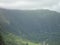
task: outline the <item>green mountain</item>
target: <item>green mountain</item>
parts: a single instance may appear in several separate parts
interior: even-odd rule
[[[57,12],[56,11],[44,10],[42,9],[42,10],[8,10],[8,9],[0,9],[0,24],[2,25],[0,27],[3,28],[1,29],[1,32],[4,32],[7,33],[7,32],[10,32],[8,33],[9,34],[11,33],[12,35],[16,35],[13,38],[15,38],[14,40],[12,40],[14,42],[14,40],[16,41],[15,39],[19,40],[18,39],[22,39],[21,43],[23,41],[23,38],[24,40],[28,40],[29,43],[31,41],[31,43],[34,43],[34,45],[35,45],[35,43],[43,43],[41,45],[44,45],[45,44],[45,45],[59,45],[60,44],[59,42],[60,42],[60,13]],[[15,38],[16,37],[18,36],[19,38]],[[10,45],[13,45],[13,44],[10,44]],[[17,45],[17,44],[14,44],[14,45]],[[33,45],[33,44],[30,44]],[[6,34],[7,35],[7,34]],[[7,39],[6,40],[7,40]],[[27,41],[26,41],[27,42]],[[19,44],[20,45],[20,44]],[[38,45],[38,44],[37,45]]]

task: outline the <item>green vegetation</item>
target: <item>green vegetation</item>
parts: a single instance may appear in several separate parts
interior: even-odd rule
[[[60,13],[54,11],[44,10],[13,10],[1,9],[0,12],[0,29],[1,27],[0,31],[2,32],[3,40],[1,40],[1,41],[7,45],[59,45],[60,43]],[[3,41],[4,39],[4,42]]]
[[[25,39],[22,39],[22,38],[11,33],[2,33],[3,38],[5,43],[5,45],[39,45],[39,43],[35,43]]]

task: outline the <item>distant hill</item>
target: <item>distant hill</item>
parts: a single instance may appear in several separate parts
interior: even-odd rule
[[[10,32],[10,33],[14,33],[15,35],[19,36],[25,39],[27,39],[31,41],[34,41],[34,42],[41,42],[46,40],[51,40],[53,42],[53,41],[60,41],[60,13],[56,12],[56,11],[44,10],[42,9],[42,10],[7,10],[7,9],[0,9],[0,15],[2,15],[3,16],[3,18],[1,18],[0,22],[1,22],[1,20],[3,20],[2,22],[5,22],[5,23],[3,23],[5,25],[3,27],[6,30],[3,30],[4,32]],[[4,19],[4,20],[3,19]]]

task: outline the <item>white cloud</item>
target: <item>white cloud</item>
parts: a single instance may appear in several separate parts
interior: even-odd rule
[[[0,7],[2,8],[15,9],[40,9],[44,8],[45,9],[49,9],[59,11],[60,7],[60,0],[0,0]]]

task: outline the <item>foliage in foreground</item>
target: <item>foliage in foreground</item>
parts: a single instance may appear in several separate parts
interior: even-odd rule
[[[25,39],[22,39],[22,38],[15,35],[11,33],[4,33],[6,34],[2,33],[5,44],[6,45],[39,45],[39,43],[34,43]]]

